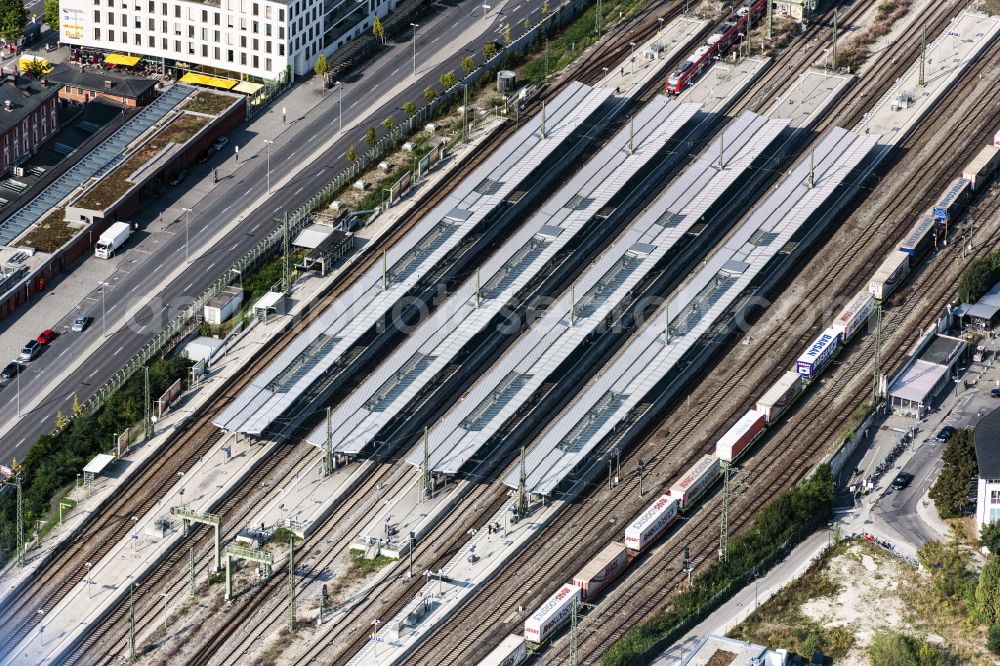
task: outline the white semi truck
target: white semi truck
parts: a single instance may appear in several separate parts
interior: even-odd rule
[[[132,228],[130,224],[125,222],[118,222],[113,224],[105,231],[100,236],[95,246],[95,256],[99,258],[107,259],[111,257],[115,251],[124,244],[132,232]]]

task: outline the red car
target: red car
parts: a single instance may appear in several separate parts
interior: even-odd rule
[[[47,329],[42,332],[36,339],[40,344],[49,344],[56,338],[56,334],[52,329]]]

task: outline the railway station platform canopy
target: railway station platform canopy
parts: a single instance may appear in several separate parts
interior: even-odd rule
[[[878,137],[861,135],[835,127],[823,136],[815,151],[813,186],[809,184],[809,159],[804,157],[693,277],[667,302],[665,316],[654,316],[570,404],[531,447],[526,458],[526,490],[533,495],[549,495],[584,461],[605,437],[612,434],[641,403],[649,400],[650,392],[676,369],[683,358],[714,328],[799,230],[829,209],[830,200],[876,145]],[[520,484],[517,472],[506,477],[503,483],[515,488]]]
[[[572,290],[561,295],[518,341],[501,356],[446,416],[428,434],[429,463],[432,470],[454,475],[498,433],[505,422],[527,402],[533,393],[604,323],[607,317],[703,216],[746,171],[785,127],[786,121],[770,121],[746,112],[724,129],[723,169],[719,169],[720,142],[715,142],[617,238],[611,247],[578,279]],[[413,465],[423,465],[423,451],[419,446],[408,459]],[[568,315],[573,302],[573,319]]]
[[[330,428],[335,451],[349,455],[358,454],[423,391],[438,373],[455,361],[463,346],[499,319],[520,292],[540,274],[553,257],[571,242],[604,207],[636,177],[645,179],[650,163],[697,113],[698,105],[677,103],[658,96],[647,105],[596,154],[562,187],[471,277],[383,363],[332,414]],[[312,432],[307,439],[316,446],[324,447],[328,431],[325,423]],[[680,155],[669,155],[668,159],[680,159]]]
[[[213,422],[218,428],[259,436],[318,380],[369,330],[379,321],[456,247],[493,211],[518,188],[530,187],[530,175],[592,116],[610,96],[610,92],[573,82],[546,106],[544,135],[539,115],[530,119],[492,155],[461,182],[445,200],[421,220],[387,252],[387,284],[383,289],[383,265],[379,261],[367,271],[310,326],[290,343]]]

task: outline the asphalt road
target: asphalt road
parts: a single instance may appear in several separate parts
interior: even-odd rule
[[[67,377],[33,409],[18,416],[18,392],[25,403],[55,377],[61,377],[102,331],[102,304],[96,300],[88,312],[97,318],[84,334],[63,333],[21,376],[19,387],[12,381],[0,392],[0,423],[16,424],[0,439],[0,461],[22,458],[39,436],[52,430],[57,410],[70,415],[74,393],[82,403],[110,378],[126,361],[236,260],[275,228],[274,218],[303,204],[347,165],[345,151],[349,145],[361,145],[366,124],[377,125],[408,100],[422,100],[423,88],[432,83],[439,89],[438,77],[448,70],[461,71],[460,62],[464,56],[479,54],[484,37],[467,41],[461,36],[472,21],[491,21],[489,31],[499,34],[501,21],[495,14],[484,20],[480,3],[465,3],[437,6],[437,13],[424,19],[417,37],[418,78],[390,102],[380,103],[380,88],[387,89],[412,70],[412,46],[408,40],[396,43],[365,68],[346,78],[343,99],[344,124],[362,118],[357,126],[273,194],[223,239],[186,269],[180,279],[164,284],[172,270],[185,262],[185,230],[179,221],[168,229],[174,233],[153,235],[160,241],[131,272],[108,289],[105,295],[109,329],[137,299],[151,299],[150,304],[122,329],[106,338],[99,352],[89,356],[71,377]],[[214,234],[218,220],[231,219],[242,211],[241,202],[247,203],[266,189],[267,167],[263,154],[223,180],[193,209],[189,222],[190,245],[196,247]],[[325,141],[337,121],[337,106],[327,101],[293,124],[271,146],[270,169],[272,184]],[[514,39],[523,31],[524,19],[540,9],[543,0],[512,0],[503,14],[509,18]],[[421,68],[421,55],[440,50],[450,53],[449,59],[435,68]],[[31,311],[17,315],[39,317],[40,328],[52,326],[44,314]],[[191,173],[211,178],[212,162]],[[170,203],[162,200],[152,205],[165,210]],[[289,110],[289,122],[298,117],[294,108]],[[146,241],[137,246],[143,253]]]
[[[940,538],[917,513],[917,504],[937,477],[943,463],[941,456],[943,445],[932,440],[922,443],[912,457],[904,466],[902,470],[894,471],[892,475],[885,477],[884,483],[891,484],[896,475],[902,472],[910,473],[914,477],[909,486],[902,490],[889,489],[886,495],[880,499],[875,512],[885,523],[917,548],[929,541]]]

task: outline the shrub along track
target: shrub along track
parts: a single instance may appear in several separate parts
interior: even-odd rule
[[[414,663],[447,663],[481,657],[507,633],[516,630],[524,615],[516,612],[518,604],[530,609],[539,604],[550,593],[556,581],[568,580],[608,541],[604,535],[621,531],[633,515],[650,503],[651,492],[644,501],[637,498],[638,479],[628,475],[625,488],[613,492],[599,491],[585,502],[570,505],[558,519],[558,527],[552,526],[532,547],[531,553],[521,553],[506,569],[514,573],[483,588],[461,612],[462,622],[452,621],[419,648],[413,657]],[[736,374],[701,383],[695,415],[682,406],[666,426],[626,457],[626,461],[642,457],[647,463],[646,483],[665,487],[698,456],[714,450],[712,435],[719,435],[743,409],[749,408],[761,391],[793,362],[794,358],[813,334],[809,329],[796,338],[787,336],[782,358],[770,347],[756,350],[752,359],[739,362]],[[828,276],[856,272],[855,283],[864,284],[884,255],[927,206],[909,204],[903,195],[884,207],[886,214],[867,231],[866,239],[881,233],[885,235],[874,252],[860,254],[866,264],[850,270],[847,265],[858,260],[863,243],[855,241],[853,249],[843,252],[838,267],[810,273],[821,276],[828,287]],[[926,180],[911,179],[907,193],[911,198],[918,185],[923,185],[925,200],[940,193],[953,176],[954,170],[942,173],[928,189]],[[965,75],[964,84],[950,93],[950,99],[963,99],[981,67]],[[906,144],[917,145],[934,130],[923,124]],[[896,211],[905,211],[889,229],[884,218]],[[763,381],[750,375],[759,367],[768,373]],[[952,158],[951,166],[960,170],[963,158]],[[809,308],[801,308],[796,317],[810,317]],[[838,423],[836,415],[826,413],[824,421]],[[463,637],[459,642],[447,641],[448,633]],[[877,85],[897,76],[890,71]],[[742,408],[719,409],[722,402]],[[671,433],[676,423],[683,423],[683,430]],[[454,650],[454,645],[469,646],[468,651]],[[689,527],[679,530],[680,537],[689,534]],[[805,453],[801,461],[816,453],[817,449]],[[887,331],[892,324],[890,316],[885,322]],[[683,447],[689,450],[672,460]],[[977,121],[970,119],[965,124],[975,126]],[[564,546],[559,537],[571,541]],[[845,420],[851,410],[842,412]],[[962,155],[961,149],[950,154]],[[980,62],[992,62],[985,57]]]

